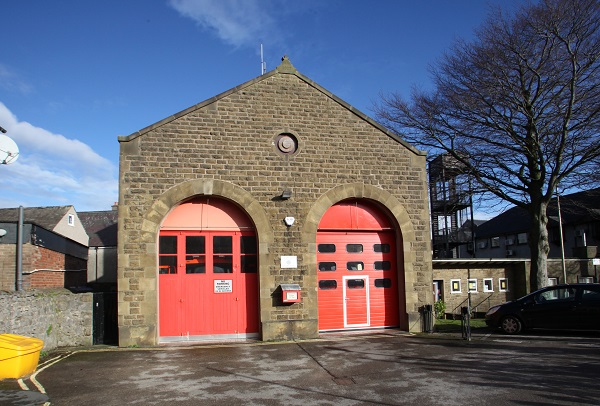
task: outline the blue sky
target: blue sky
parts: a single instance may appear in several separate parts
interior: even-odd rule
[[[373,116],[372,107],[382,93],[397,92],[408,96],[412,86],[430,87],[428,67],[447,50],[457,38],[469,39],[493,6],[514,7],[524,1],[480,0],[363,0],[114,0],[92,1],[5,0],[1,7],[2,46],[0,50],[0,124],[20,147],[19,159],[11,165],[0,165],[0,207],[74,205],[77,211],[106,210],[118,199],[118,135],[128,135],[171,115],[260,75],[260,44],[264,46],[264,57],[268,71],[274,69],[285,54],[299,71],[366,114]]]

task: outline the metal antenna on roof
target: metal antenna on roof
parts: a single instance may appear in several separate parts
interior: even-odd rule
[[[261,61],[261,75],[266,73],[266,62],[264,61],[263,52],[263,44],[260,45]]]

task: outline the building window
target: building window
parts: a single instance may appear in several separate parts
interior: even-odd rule
[[[73,214],[69,214],[68,217],[68,225],[70,226],[74,226],[75,222],[75,216]]]
[[[451,279],[450,283],[451,285],[451,293],[461,293],[461,280],[459,279]]]
[[[508,282],[507,278],[499,278],[499,290],[500,292],[504,292],[508,291]]]
[[[491,278],[485,278],[483,281],[483,291],[486,292],[493,292],[493,279]]]
[[[548,280],[548,286],[553,286],[558,285],[559,281],[559,279],[555,277],[549,277]]]
[[[498,237],[492,237],[491,240],[491,246],[492,248],[496,248],[500,246],[500,238]]]
[[[592,277],[587,276],[585,277],[583,276],[579,276],[578,278],[578,282],[581,283],[594,283],[594,278]]]
[[[525,244],[528,242],[527,239],[527,233],[518,233],[517,236],[517,240],[518,244]]]
[[[468,279],[468,291],[472,293],[476,293],[477,291],[477,279]]]

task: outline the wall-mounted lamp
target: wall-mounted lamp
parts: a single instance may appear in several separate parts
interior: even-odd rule
[[[289,227],[293,225],[295,221],[295,218],[293,217],[285,217],[284,220],[285,224]]]
[[[292,195],[292,191],[289,189],[285,189],[280,196],[282,200],[288,200]]]
[[[8,232],[4,229],[0,229],[0,238],[6,235],[7,233]]]

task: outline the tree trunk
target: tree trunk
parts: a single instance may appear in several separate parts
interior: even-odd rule
[[[537,205],[532,203],[531,214],[531,224],[530,239],[529,243],[531,255],[530,284],[531,291],[547,286],[548,280],[547,261],[549,250],[549,244],[547,224],[548,223],[547,210],[547,203],[540,201]]]

